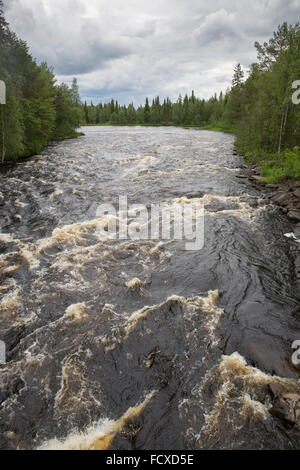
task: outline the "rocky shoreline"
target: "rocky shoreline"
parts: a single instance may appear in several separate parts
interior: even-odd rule
[[[266,196],[270,203],[278,206],[287,217],[292,224],[293,228],[293,232],[284,235],[291,240],[291,249],[295,255],[295,265],[297,285],[300,285],[300,184],[293,183],[280,186],[276,184],[267,184],[260,175],[260,171],[259,167],[250,167],[243,164],[242,172],[236,175],[237,178],[247,179],[256,187],[261,189],[265,187],[271,192]],[[270,384],[269,389],[272,401],[270,412],[275,419],[279,428],[286,434],[300,439],[300,394],[286,390],[280,384]]]
[[[297,283],[300,284],[300,184],[294,183],[278,186],[280,185],[266,183],[260,175],[260,171],[259,167],[251,167],[244,165],[242,168],[242,172],[236,175],[237,178],[247,179],[255,186],[259,188],[265,187],[272,191],[266,196],[272,204],[279,206],[281,210],[287,217],[293,226],[293,232],[287,234],[291,240],[293,250],[295,254],[295,264]]]

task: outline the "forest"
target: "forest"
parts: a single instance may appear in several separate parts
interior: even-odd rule
[[[76,130],[82,120],[80,100],[76,78],[73,81],[72,88],[64,84],[57,85],[53,71],[45,62],[39,66],[29,53],[27,44],[21,40],[11,31],[4,17],[2,0],[0,0],[0,79],[6,83],[6,105],[0,105],[1,111],[0,128],[1,148],[0,159],[2,163],[8,160],[13,160],[32,155],[37,153],[52,140],[60,140],[76,136]]]

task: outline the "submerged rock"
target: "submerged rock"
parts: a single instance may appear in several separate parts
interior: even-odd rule
[[[298,222],[294,228],[294,233],[297,238],[300,238],[300,221],[299,224]]]
[[[285,192],[280,192],[276,193],[274,197],[272,198],[272,202],[279,205],[286,206],[291,202],[291,193],[287,191],[283,191]]]
[[[273,398],[274,399],[278,398],[279,395],[284,391],[284,387],[281,384],[277,383],[270,383],[269,385],[269,389],[271,394]]]
[[[245,179],[249,178],[249,175],[245,174],[239,174],[235,175],[237,177],[235,178]]]
[[[190,192],[185,195],[186,198],[189,199],[197,198],[201,198],[203,197],[205,193],[202,191],[198,191],[194,192]]]
[[[290,392],[284,392],[279,395],[275,400],[273,406],[270,411],[273,416],[280,419],[281,423],[289,428],[295,428],[300,432],[300,396],[298,393]]]
[[[300,210],[297,210],[293,209],[288,212],[288,217],[292,220],[296,220],[294,221],[300,222]]]

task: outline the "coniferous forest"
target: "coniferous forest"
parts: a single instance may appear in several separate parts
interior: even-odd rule
[[[1,139],[1,161],[16,159],[37,153],[52,140],[58,140],[74,136],[76,128],[81,124],[81,109],[77,83],[75,79],[71,88],[64,84],[56,85],[53,70],[45,63],[38,65],[31,55],[25,42],[17,38],[15,34],[11,32],[3,14],[3,2],[0,0],[0,79],[6,83],[6,105],[1,105],[0,135]]]
[[[165,125],[195,127],[231,132],[236,135],[236,147],[239,152],[245,155],[250,163],[260,163],[264,177],[269,181],[279,181],[291,178],[300,179],[300,106],[294,103],[291,97],[297,93],[293,87],[300,76],[300,27],[298,23],[294,26],[282,23],[271,39],[263,44],[255,43],[258,61],[249,66],[249,70],[244,72],[239,63],[234,69],[231,88],[207,100],[196,97],[193,90],[190,95],[180,96],[174,103],[168,98],[161,100],[159,96],[152,100],[146,99],[145,104],[137,107],[132,103],[121,106],[115,98],[108,103],[93,104],[81,103],[77,82],[75,78],[71,87],[65,84],[57,85],[53,70],[45,63],[38,65],[31,55],[25,42],[19,39],[11,32],[3,14],[3,4],[0,0],[0,78],[7,83],[7,100],[0,124],[1,134],[4,138],[1,160],[10,160],[38,153],[50,140],[57,140],[76,136],[76,129],[81,125],[134,125],[157,126]]]

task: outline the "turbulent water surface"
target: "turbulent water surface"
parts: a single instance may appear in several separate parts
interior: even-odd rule
[[[299,441],[282,429],[270,413],[271,401],[268,384],[279,383],[288,390],[299,391],[298,373],[291,363],[291,343],[299,338],[299,294],[296,289],[293,260],[288,240],[282,235],[292,229],[277,209],[266,202],[266,193],[257,190],[246,180],[236,178],[242,159],[233,154],[233,136],[219,133],[171,128],[90,128],[84,129],[85,137],[53,145],[42,153],[0,173],[0,303],[1,337],[7,345],[7,363],[0,366],[0,445],[2,449],[196,449],[219,448],[249,449],[300,448]],[[205,245],[200,251],[186,251],[184,241],[134,240],[100,240],[97,234],[97,206],[103,202],[116,204],[119,195],[126,195],[130,203],[159,203],[167,207],[197,201],[205,205]]]

